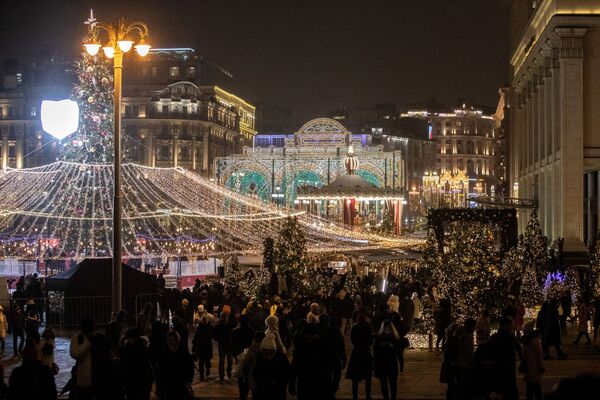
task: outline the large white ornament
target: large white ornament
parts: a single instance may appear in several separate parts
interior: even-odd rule
[[[44,131],[61,140],[73,133],[77,131],[79,122],[79,108],[77,102],[67,99],[58,101],[43,100],[41,106],[41,117],[42,127]]]

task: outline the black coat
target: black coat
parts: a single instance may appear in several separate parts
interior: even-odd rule
[[[400,344],[398,339],[397,339],[391,334],[383,334],[375,336],[374,351],[374,374],[377,378],[384,376],[397,377],[398,373],[398,363],[397,350]]]
[[[9,381],[8,400],[32,400],[37,399],[52,400],[57,398],[56,388],[53,374],[50,368],[41,364],[40,362],[35,362],[31,363],[24,363],[20,366],[15,368],[10,375]]]
[[[178,400],[189,398],[189,394],[186,386],[192,382],[194,374],[194,368],[193,361],[189,353],[180,347],[175,353],[171,352],[168,348],[161,353],[158,369],[157,380],[159,399]]]
[[[316,335],[306,335],[301,346],[295,348],[292,363],[292,386],[297,380],[297,390],[298,398],[303,399],[324,399],[330,397],[332,390],[332,381],[335,359],[332,349],[328,346],[326,342]]]
[[[354,380],[362,380],[368,377],[371,377],[373,373],[373,359],[372,350],[373,334],[371,326],[367,321],[363,323],[358,323],[353,325],[351,331],[351,340],[353,347],[348,367],[346,373],[346,378]]]
[[[202,323],[198,324],[192,341],[192,349],[193,353],[197,355],[201,360],[211,359],[213,354],[213,345],[212,343],[213,329],[210,323]]]
[[[149,393],[151,389],[153,379],[151,371],[149,350],[141,340],[130,343],[126,342],[122,348],[121,353],[121,362],[123,370],[123,375],[126,393],[145,394]]]
[[[284,354],[277,352],[270,360],[261,353],[258,357],[253,371],[253,375],[255,382],[255,387],[253,393],[253,398],[263,400],[282,400],[286,399],[287,390],[287,386],[290,376],[290,367],[288,359]]]
[[[230,346],[232,355],[235,357],[243,352],[247,347],[248,349],[251,345],[254,337],[254,333],[247,322],[243,324],[240,324],[240,326],[232,330],[231,335],[231,341]]]

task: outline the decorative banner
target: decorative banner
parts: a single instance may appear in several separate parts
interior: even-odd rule
[[[76,102],[68,99],[57,101],[43,100],[41,106],[41,117],[42,127],[44,131],[61,140],[78,130],[79,120],[79,107]]]

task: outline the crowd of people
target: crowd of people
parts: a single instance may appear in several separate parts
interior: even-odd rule
[[[88,318],[82,321],[79,332],[71,338],[69,353],[75,361],[70,380],[61,391],[73,399],[150,399],[153,389],[159,399],[193,399],[191,384],[197,372],[200,380],[237,384],[240,399],[285,399],[288,394],[301,399],[334,399],[344,378],[350,382],[353,399],[373,397],[372,379],[377,378],[379,392],[385,400],[398,398],[398,375],[404,371],[404,351],[411,346],[407,333],[425,327],[423,308],[425,304],[436,304],[433,315],[434,348],[443,353],[439,381],[447,383],[447,399],[487,399],[497,395],[504,399],[518,399],[517,378],[519,371],[526,383],[527,399],[541,399],[541,380],[552,348],[560,360],[566,357],[560,345],[565,333],[562,328],[571,312],[568,293],[543,304],[536,319],[525,320],[525,308],[515,299],[508,299],[498,323],[497,333],[492,331],[495,316],[485,311],[475,319],[454,320],[452,305],[447,299],[436,298],[436,289],[418,283],[391,279],[386,293],[374,291],[369,280],[359,281],[355,291],[350,293],[342,275],[326,294],[322,291],[309,295],[289,295],[285,292],[272,293],[260,299],[251,299],[236,291],[228,292],[221,283],[206,284],[200,281],[191,289],[181,290],[161,288],[157,300],[146,304],[138,315],[129,315],[124,311],[114,314],[110,322],[100,330]],[[54,399],[58,396],[54,378],[59,369],[54,359],[55,332],[48,328],[41,333],[37,304],[27,301],[22,308],[17,303],[9,316],[0,311],[0,332],[2,351],[7,333],[12,332],[14,354],[22,358],[22,364],[13,370],[6,385],[0,386],[0,399]],[[579,332],[576,343],[582,338],[597,345],[600,320],[600,303],[581,300],[577,305]],[[586,332],[590,319],[594,328],[593,340]],[[216,372],[212,367],[214,358],[217,362]]]

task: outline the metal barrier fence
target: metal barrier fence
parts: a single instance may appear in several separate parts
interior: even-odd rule
[[[159,302],[160,298],[159,293],[141,293],[136,296],[134,303],[135,315],[129,317],[134,317],[144,310],[144,306],[148,303],[152,304],[153,308],[153,315],[155,318],[159,316],[160,312]]]

